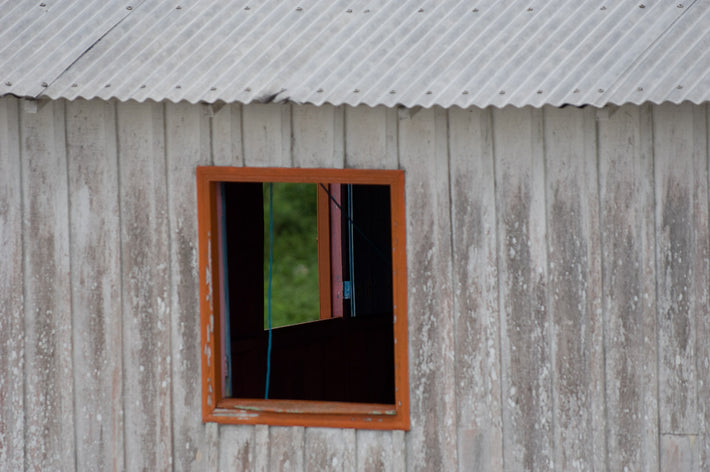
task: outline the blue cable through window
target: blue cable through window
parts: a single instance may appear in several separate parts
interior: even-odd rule
[[[265,393],[265,399],[268,399],[269,395],[270,374],[271,366],[272,336],[271,307],[272,272],[273,260],[273,183],[269,183],[269,257],[268,278],[267,301],[268,333],[267,362]]]

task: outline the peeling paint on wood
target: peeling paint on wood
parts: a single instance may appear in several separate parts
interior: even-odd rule
[[[72,360],[72,308],[70,292],[69,226],[65,130],[65,101],[48,103],[35,113],[23,112],[20,118],[21,128],[22,186],[24,250],[24,292],[29,295],[24,299],[25,325],[25,469],[30,470],[75,470],[74,395],[74,382],[81,382],[84,372],[74,372]]]
[[[143,469],[159,471],[172,469],[171,372],[171,343],[169,287],[170,254],[166,181],[163,104],[118,104],[118,134],[120,193],[123,306],[124,372],[124,407],[126,468],[132,470]]]
[[[452,265],[451,230],[449,214],[449,178],[447,152],[447,117],[444,110],[436,108],[420,111],[411,118],[399,119],[400,165],[406,171],[408,295],[410,403],[412,428],[407,437],[407,467],[411,470],[457,470],[455,381],[453,364],[455,355],[454,342],[453,291],[451,281]]]
[[[67,150],[68,154],[71,252],[74,356],[74,367],[81,377],[76,384],[76,436],[81,447],[77,448],[77,469],[82,470],[124,471],[123,417],[117,405],[122,403],[123,383],[121,355],[122,349],[121,285],[120,262],[120,233],[114,229],[119,227],[118,177],[114,106],[105,102],[79,100],[67,103]]]
[[[0,470],[24,470],[24,450],[25,410],[23,381],[24,377],[24,324],[25,314],[23,306],[23,237],[22,208],[19,197],[22,193],[21,176],[19,113],[19,101],[13,98],[0,99],[0,252],[2,267],[0,275],[0,347]]]
[[[600,187],[603,295],[602,308],[605,314],[606,388],[607,422],[611,422],[607,430],[608,470],[658,470],[657,356],[654,227],[653,173],[650,107],[625,106],[617,109],[605,109],[598,113]]]
[[[454,285],[456,397],[457,403],[459,470],[503,471],[501,398],[500,337],[498,294],[498,261],[496,251],[496,215],[492,117],[490,111],[452,109],[449,114],[451,172],[451,204],[454,271]]]

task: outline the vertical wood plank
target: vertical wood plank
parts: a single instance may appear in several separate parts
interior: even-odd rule
[[[397,114],[396,110],[380,107],[373,108],[367,107],[345,107],[345,166],[349,168],[378,169],[397,169],[398,165],[396,144],[397,122]],[[356,434],[356,463],[358,471],[391,470],[393,449],[392,432],[388,431],[372,431],[358,430]]]
[[[224,105],[211,119],[212,127],[212,155],[213,165],[234,166],[243,166],[242,112],[242,106],[238,104]]]
[[[343,149],[343,109],[327,104],[321,106],[305,105],[295,107],[292,114],[293,138],[293,167],[309,167],[342,168],[344,160]]]
[[[697,309],[695,322],[697,345],[696,355],[697,383],[697,390],[699,418],[702,435],[698,440],[698,448],[700,452],[699,470],[710,470],[710,317],[705,309]],[[706,188],[710,188],[710,109],[706,103],[695,111],[705,116],[705,134],[708,147],[704,157],[698,160],[697,164],[708,177]],[[705,253],[703,257],[704,265],[703,270],[706,275],[710,264],[710,249],[707,248],[709,238],[705,235]],[[705,291],[703,300],[708,304],[708,295]],[[701,237],[702,233],[698,233],[698,241],[702,241]]]
[[[255,471],[255,439],[253,426],[235,425],[220,425],[219,471]]]
[[[658,469],[658,435],[655,279],[653,165],[650,107],[625,106],[620,108],[608,107],[597,113],[598,124],[603,291],[603,310],[605,314],[607,437],[608,459],[607,469],[612,470],[643,470],[652,471]]]
[[[197,226],[195,178],[195,166],[211,164],[209,119],[203,108],[185,103],[176,104],[166,103],[165,112],[167,162],[168,213],[170,234],[170,304],[172,384],[172,402],[173,470],[179,471],[203,468],[207,457],[204,426],[198,413],[201,409],[200,358],[200,337],[196,334],[200,332],[199,305],[199,280],[197,254]]]
[[[496,174],[496,193],[501,323],[502,386],[504,463],[507,471],[549,470],[553,468],[553,441],[550,342],[550,318],[547,306],[547,267],[545,225],[545,198],[542,124],[541,110],[508,108],[494,111],[494,142]]]
[[[549,309],[553,327],[551,339],[553,368],[554,464],[556,469],[568,471],[604,470],[605,460],[603,322],[601,314],[601,277],[597,165],[596,158],[596,128],[594,111],[587,109],[546,107],[544,111],[547,191]]]
[[[127,470],[168,470],[172,468],[171,412],[170,317],[169,240],[165,156],[163,104],[118,103],[118,133],[121,229],[124,366],[124,410],[126,465]]]
[[[495,179],[490,111],[477,109],[463,110],[456,108],[449,110],[449,134],[451,165],[451,195],[454,273],[455,355],[459,470],[501,471],[503,467],[502,438],[501,385],[499,333],[498,279],[496,243]]]
[[[24,431],[25,427],[24,406],[24,325],[23,294],[22,197],[19,116],[19,101],[11,97],[5,97],[0,100],[0,257],[3,262],[0,274],[0,329],[0,411],[0,470],[24,470]]]
[[[396,110],[381,106],[373,108],[362,106],[358,107],[345,107],[345,166],[349,168],[380,169],[398,169],[397,148],[398,115]]]
[[[290,167],[292,163],[291,150],[291,105],[271,104],[250,104],[242,107],[242,122],[245,165],[256,166]]]
[[[457,470],[455,375],[453,363],[454,355],[454,332],[451,235],[447,133],[447,117],[444,109],[434,108],[422,110],[410,117],[405,113],[399,121],[400,165],[406,172],[406,190],[408,290],[409,358],[411,428],[407,438],[407,470]]]
[[[289,105],[276,105],[251,104],[242,107],[242,126],[243,132],[242,141],[244,145],[244,166],[272,166],[291,167],[293,161],[291,151],[292,134],[291,109]],[[269,431],[268,470],[284,470],[303,471],[304,463],[305,432],[303,427],[270,427]],[[258,454],[259,450],[253,453]]]
[[[336,108],[330,105],[318,107],[306,105],[294,108],[292,121],[293,133],[293,163],[295,167],[330,168],[342,168],[344,161],[343,128],[343,108]],[[329,428],[306,428],[305,433],[305,470],[353,470],[356,447],[353,431]]]
[[[671,457],[684,457],[696,464],[700,462],[695,441],[684,440],[676,435],[700,436],[700,411],[698,407],[698,372],[696,367],[697,343],[696,317],[707,308],[707,292],[709,284],[707,261],[708,252],[707,125],[703,111],[689,103],[677,106],[668,104],[654,107],[654,161],[656,200],[656,244],[659,375],[659,405],[662,464],[667,465]]]
[[[72,334],[72,313],[70,291],[69,222],[65,135],[64,101],[49,102],[35,112],[23,111],[21,118],[23,203],[25,246],[25,366],[26,370],[25,411],[25,465],[28,470],[76,470],[73,397]]]
[[[73,308],[74,360],[76,383],[75,395],[77,440],[81,446],[77,448],[77,469],[82,470],[124,470],[123,421],[120,407],[123,389],[122,370],[120,242],[118,196],[118,178],[114,106],[105,102],[79,100],[67,103],[67,129],[71,246],[71,289]]]

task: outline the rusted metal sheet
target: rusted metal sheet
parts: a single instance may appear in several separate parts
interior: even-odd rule
[[[607,419],[611,424],[607,427],[608,465],[609,470],[656,470],[658,466],[657,329],[656,322],[656,272],[655,267],[652,128],[650,107],[625,106],[618,109],[610,107],[598,113],[599,167],[599,181],[603,283],[602,307],[605,326],[606,399]]]
[[[409,324],[409,365],[411,420],[412,428],[407,437],[407,470],[457,470],[456,436],[455,359],[452,272],[452,260],[449,187],[449,175],[447,159],[447,118],[445,110],[434,108],[420,111],[413,116],[399,120],[400,165],[406,172],[407,226],[407,248]]]
[[[449,113],[449,132],[451,215],[454,269],[455,357],[459,470],[503,471],[503,440],[501,395],[500,332],[498,285],[499,276],[496,237],[495,177],[492,116],[491,110],[471,109],[467,110],[451,109]]]
[[[0,99],[0,256],[2,260],[2,269],[0,273],[0,318],[0,390],[0,464],[0,470],[24,470],[25,415],[24,388],[24,327],[25,313],[23,305],[24,281],[23,258],[23,236],[22,207],[18,202],[18,197],[22,194],[21,179],[19,102],[15,98]]]
[[[126,462],[126,469],[168,470],[172,468],[171,367],[170,288],[170,237],[167,202],[164,129],[165,124],[162,104],[142,105],[132,103],[117,105],[117,126],[119,158],[121,233],[123,319],[124,410]]]
[[[74,368],[80,380],[76,384],[76,435],[81,447],[77,448],[76,466],[80,470],[124,470],[123,416],[117,406],[123,402],[121,287],[120,260],[120,235],[116,228],[120,227],[115,111],[114,106],[104,102],[80,100],[66,104],[70,228],[71,240],[71,267],[74,356]]]

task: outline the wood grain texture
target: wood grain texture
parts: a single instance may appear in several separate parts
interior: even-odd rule
[[[661,433],[697,434],[699,426],[695,357],[696,349],[695,311],[706,308],[705,294],[709,283],[704,268],[707,242],[702,239],[707,236],[707,148],[704,116],[694,116],[694,107],[690,104],[680,106],[664,105],[654,108],[653,119],[655,191],[656,195],[656,240],[657,292],[659,368],[659,409]]]
[[[544,110],[545,128],[546,205],[547,221],[549,310],[553,327],[551,338],[553,373],[554,464],[556,469],[568,471],[604,470],[605,461],[603,320],[601,310],[601,263],[598,256],[600,250],[598,188],[596,149],[595,116],[593,110],[557,109],[549,107]]]
[[[695,321],[696,339],[703,342],[698,342],[695,361],[697,377],[697,389],[700,429],[702,436],[697,439],[699,443],[698,447],[700,456],[699,463],[699,470],[710,470],[710,340],[710,317],[707,309],[699,308],[696,313]],[[705,116],[705,136],[710,138],[710,109],[706,103],[697,110]],[[706,252],[703,258],[706,275],[710,264],[710,249],[706,247]],[[710,142],[709,142],[702,162],[710,167]],[[706,166],[705,171],[708,178],[705,188],[710,188],[710,169]],[[707,235],[703,244],[709,244]],[[707,291],[704,295],[707,304]],[[702,240],[699,233],[698,241]],[[707,231],[707,225],[703,228]]]
[[[349,168],[382,169],[394,169],[398,168],[397,143],[398,121],[397,111],[381,106],[376,108],[364,107],[345,107],[345,165]]]
[[[21,167],[19,115],[19,101],[11,97],[0,98],[0,258],[2,262],[0,273],[0,322],[0,404],[0,470],[24,470],[24,436],[25,424],[24,407],[24,326],[25,314],[23,306],[24,273],[23,268],[23,243]]]
[[[545,230],[545,201],[542,114],[540,110],[526,108],[520,111],[511,109],[497,110],[493,112],[496,177],[496,192],[501,324],[502,394],[505,468],[509,470],[549,470],[553,469],[552,378],[552,364],[550,354],[550,319],[547,296],[547,260]]]
[[[242,107],[242,123],[245,166],[256,166],[290,167],[292,165],[291,146],[292,131],[291,126],[291,105],[267,104],[269,105],[250,104]]]
[[[169,268],[170,261],[163,104],[121,103],[117,105],[120,193],[121,229],[124,366],[124,409],[126,468],[130,470],[168,470],[172,469],[171,356],[170,277]],[[195,382],[200,377],[195,373]]]
[[[239,166],[243,165],[244,147],[242,136],[242,106],[238,104],[226,105],[211,117],[211,139],[212,161],[212,165],[224,165]]]
[[[75,392],[77,441],[82,446],[77,448],[77,470],[124,471],[123,416],[116,406],[121,404],[123,388],[122,365],[122,336],[120,253],[118,167],[117,161],[115,107],[105,102],[79,100],[67,103],[67,145],[68,157],[71,248],[71,289],[73,310],[74,366],[77,379]]]
[[[273,426],[269,428],[269,470],[288,472],[301,472],[311,469],[305,469],[305,459],[304,455],[305,447],[305,428],[301,427],[285,427]]]
[[[170,243],[170,337],[172,376],[172,466],[175,471],[191,470],[203,467],[208,454],[204,428],[199,412],[201,408],[201,385],[194,380],[200,377],[200,338],[194,334],[200,332],[199,307],[199,280],[197,254],[197,225],[195,179],[195,169],[197,165],[211,164],[209,119],[203,108],[184,103],[178,104],[168,103],[165,110],[167,165],[167,194]]]
[[[320,428],[313,427],[305,429],[305,447],[304,470],[309,471],[313,470],[334,472],[338,471],[347,472],[354,472],[356,467],[356,455],[355,432],[351,430],[346,430],[330,428]]]
[[[658,432],[655,263],[652,128],[650,107],[625,106],[620,108],[608,107],[598,112],[600,192],[603,287],[602,305],[605,315],[606,381],[608,470],[658,470]]]
[[[500,336],[498,294],[498,264],[496,250],[496,220],[492,117],[490,111],[475,109],[464,110],[452,109],[449,113],[449,130],[451,169],[451,202],[454,270],[454,285],[456,396],[457,401],[459,470],[488,471],[503,471],[500,351]]]
[[[75,470],[74,391],[73,380],[79,382],[74,376],[72,357],[72,329],[70,285],[69,230],[64,101],[48,103],[34,112],[23,111],[21,116],[22,166],[23,233],[26,237],[24,258],[25,314],[25,467],[29,470]]]
[[[447,117],[445,111],[435,108],[420,111],[410,117],[404,117],[399,121],[400,165],[406,172],[406,196],[408,289],[409,361],[411,429],[407,437],[407,470],[457,470],[455,377],[454,364],[455,352],[454,335],[451,229],[447,145]]]
[[[256,452],[254,426],[238,425],[219,425],[219,470],[224,472],[231,471],[255,471],[255,456]]]

